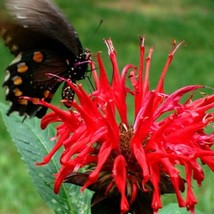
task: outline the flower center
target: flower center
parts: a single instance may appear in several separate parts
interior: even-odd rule
[[[130,150],[130,141],[132,137],[133,133],[133,129],[132,127],[128,127],[124,124],[120,124],[119,128],[120,132],[120,144],[121,154],[127,159],[125,160],[129,160],[131,157],[132,156]]]
[[[138,164],[136,164],[136,160],[131,150],[130,146],[130,142],[132,138],[133,134],[133,128],[132,126],[128,127],[124,124],[120,124],[119,128],[120,132],[120,149],[121,153],[125,158],[128,165],[128,173],[133,175],[140,171]]]

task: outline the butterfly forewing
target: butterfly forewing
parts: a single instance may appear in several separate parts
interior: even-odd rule
[[[77,56],[83,52],[82,46],[79,40],[78,34],[77,33],[71,24],[67,21],[65,17],[53,3],[51,0],[6,0],[6,6],[9,12],[12,16],[16,23],[24,28],[27,28],[37,34],[41,34],[39,38],[42,40],[41,35],[50,39],[51,40],[59,42],[63,47],[67,49],[71,52],[76,56]],[[29,37],[28,40],[32,40]]]
[[[60,77],[69,78],[74,82],[84,78],[87,67],[88,55],[83,49],[75,29],[70,25],[64,16],[50,0],[6,0],[6,6],[11,18],[4,18],[0,19],[0,34],[5,44],[16,57],[12,63],[7,67],[5,80],[3,86],[7,88],[6,99],[12,102],[8,114],[14,111],[18,111],[21,115],[25,115],[41,117],[46,113],[46,108],[41,106],[35,105],[22,98],[26,96],[39,99],[43,98],[49,103],[60,84],[57,78],[50,75],[51,73]],[[72,100],[74,95],[73,91],[65,85],[62,94],[63,99]]]

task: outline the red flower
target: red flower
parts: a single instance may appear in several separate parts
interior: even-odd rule
[[[205,87],[201,85],[186,86],[168,95],[164,90],[164,79],[175,52],[181,43],[173,48],[163,69],[159,82],[154,90],[150,90],[149,81],[149,75],[150,63],[153,49],[150,49],[144,68],[144,38],[140,38],[140,64],[138,68],[130,64],[126,65],[120,74],[117,63],[115,50],[111,40],[105,40],[113,69],[112,83],[109,82],[100,54],[96,54],[100,73],[98,78],[94,62],[90,62],[95,84],[95,89],[91,94],[87,94],[79,84],[75,86],[70,80],[65,80],[75,92],[78,100],[73,102],[70,111],[65,111],[43,101],[39,102],[54,111],[44,117],[41,124],[42,129],[52,122],[59,122],[56,137],[57,141],[51,152],[47,155],[39,165],[47,164],[52,157],[59,148],[65,148],[60,157],[61,169],[56,175],[54,190],[57,194],[63,181],[82,185],[82,190],[88,188],[96,191],[92,200],[92,209],[101,203],[103,207],[112,205],[112,213],[125,213],[129,212],[140,213],[147,209],[148,213],[157,213],[162,206],[161,199],[161,194],[175,192],[179,206],[186,207],[194,214],[194,207],[197,202],[192,189],[192,179],[195,179],[200,186],[204,178],[204,174],[198,159],[214,170],[214,152],[211,148],[214,141],[214,134],[207,134],[205,129],[214,121],[214,113],[207,110],[214,108],[214,95],[207,96],[193,100],[194,91]],[[187,176],[182,179],[177,165],[183,165]],[[180,195],[187,183],[187,193],[186,200]],[[134,108],[134,117],[129,121],[127,117],[131,118],[130,111]],[[184,95],[190,93],[189,97],[183,103]],[[128,77],[131,81],[131,86],[127,85]]]

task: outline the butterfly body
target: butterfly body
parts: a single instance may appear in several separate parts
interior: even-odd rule
[[[74,82],[84,78],[89,58],[88,52],[83,49],[75,29],[69,24],[65,18],[54,5],[51,0],[7,0],[6,3],[8,10],[13,19],[9,21],[0,21],[0,35],[4,41],[5,45],[9,47],[10,51],[15,57],[14,61],[6,68],[5,74],[5,79],[3,86],[7,88],[6,95],[6,100],[11,101],[11,106],[7,114],[18,111],[20,115],[25,115],[41,117],[46,113],[46,107],[35,105],[22,97],[29,97],[43,99],[49,103],[58,88],[60,83],[56,76],[67,78]],[[62,99],[72,100],[74,95],[73,91],[65,84],[62,93]]]

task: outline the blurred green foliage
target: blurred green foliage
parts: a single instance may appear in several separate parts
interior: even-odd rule
[[[107,69],[111,68],[106,49],[102,39],[111,37],[118,54],[118,59],[120,68],[129,63],[138,64],[139,58],[138,39],[138,35],[146,35],[146,47],[148,52],[149,47],[153,46],[155,50],[153,54],[151,68],[151,87],[156,84],[169,52],[171,48],[172,40],[180,41],[185,40],[185,45],[178,50],[166,78],[166,91],[171,92],[187,84],[204,84],[213,87],[214,83],[214,44],[213,40],[214,36],[214,0],[179,0],[175,1],[161,0],[135,0],[131,1],[127,0],[112,0],[108,1],[102,0],[56,0],[57,3],[75,27],[79,35],[84,46],[90,49],[93,54],[101,50]],[[52,213],[46,205],[41,201],[40,197],[36,191],[21,159],[6,130],[2,120],[0,120],[0,176],[1,180],[0,191],[0,212],[5,214]],[[212,183],[214,176],[210,170],[206,170],[205,181],[200,189],[195,187],[199,203],[197,208],[207,214],[211,214],[214,209],[214,204],[211,202],[214,200]],[[4,69],[10,62],[12,57],[2,43],[0,43],[0,81],[2,85],[4,77]],[[165,203],[177,200],[171,195],[163,196]],[[99,31],[94,33],[101,19],[104,21]],[[4,101],[4,91],[1,87],[0,92],[0,101]]]

